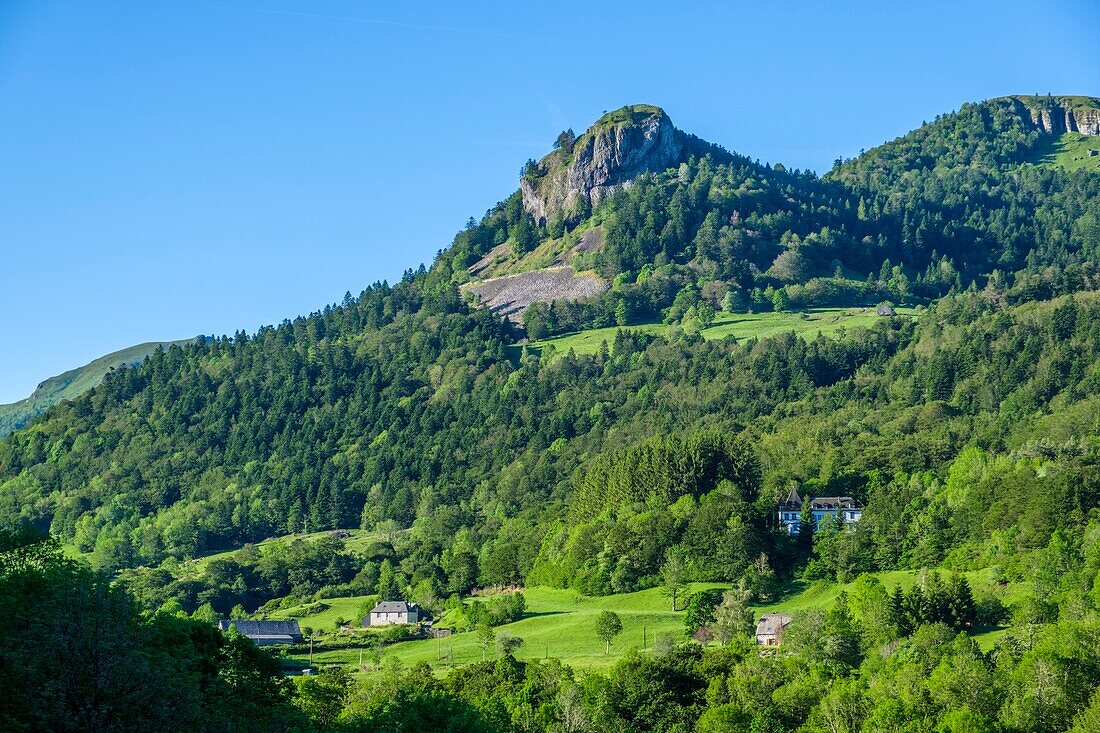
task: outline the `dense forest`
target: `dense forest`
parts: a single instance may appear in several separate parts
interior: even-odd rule
[[[93,613],[135,641],[119,664],[171,670],[189,680],[169,723],[149,713],[148,729],[203,729],[236,694],[277,711],[225,729],[348,730],[1047,731],[1094,730],[1098,722],[1100,539],[1100,176],[1032,163],[1040,138],[1023,101],[1010,99],[971,105],[817,176],[703,147],[677,168],[643,176],[603,201],[580,223],[535,223],[516,194],[466,226],[434,263],[291,322],[159,350],[138,367],[116,369],[93,391],[60,405],[0,442],[0,524],[7,532],[0,582],[10,585],[5,627],[18,629],[30,612],[63,618],[71,640],[39,630],[5,650],[0,670],[27,703],[0,712],[12,729],[88,729],[73,703],[53,704],[33,689],[57,659],[33,659],[34,674],[16,680],[37,645],[106,645],[105,638],[81,639],[80,616]],[[477,588],[546,585],[597,597],[690,581],[723,582],[730,593],[691,599],[696,626],[652,656],[632,655],[602,674],[581,676],[554,661],[519,661],[503,645],[497,658],[438,679],[427,668],[396,669],[363,683],[336,671],[290,686],[242,639],[226,639],[190,616],[251,614],[319,596],[407,597],[437,611]],[[534,304],[520,327],[473,303],[460,290],[471,264],[502,243],[522,251],[599,226],[605,245],[584,257],[612,286],[589,301]],[[690,325],[718,312],[879,303],[922,304],[920,317],[895,316],[831,337],[704,340]],[[760,656],[747,637],[746,607],[793,579],[859,583],[859,591],[826,612],[799,615],[781,655]],[[850,495],[865,505],[861,523],[793,537],[777,530],[774,508],[794,485],[805,495]],[[609,324],[623,327],[597,354],[531,352],[524,340]],[[264,554],[251,545],[265,538],[343,528],[377,529],[378,540],[353,552],[336,537]],[[1026,586],[1023,600],[1009,608],[973,595],[957,574],[992,567],[1003,582]],[[933,567],[910,594],[891,595],[869,572]],[[155,704],[157,685],[142,699],[108,674],[109,704],[139,712]],[[999,623],[1013,626],[993,652],[982,652],[966,632]],[[683,326],[660,337],[629,329],[630,324],[661,319]],[[235,552],[200,566],[188,561],[224,550]],[[90,564],[64,559],[58,541]],[[496,623],[523,613],[500,606]],[[38,605],[26,609],[10,599],[34,596]],[[721,645],[697,645],[700,628]]]

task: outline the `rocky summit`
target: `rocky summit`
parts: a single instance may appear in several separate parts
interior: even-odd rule
[[[604,115],[574,142],[566,138],[558,148],[525,171],[520,183],[524,209],[542,226],[558,218],[570,223],[579,220],[617,186],[629,185],[630,181],[642,173],[661,171],[684,161],[686,137],[674,127],[669,117],[661,108],[647,105],[634,105],[624,107]]]
[[[1025,106],[1033,124],[1047,133],[1058,134],[1069,132],[1075,132],[1087,135],[1100,135],[1100,99],[1082,96],[1015,96],[1013,100]]]

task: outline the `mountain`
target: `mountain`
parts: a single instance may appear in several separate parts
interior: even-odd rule
[[[1007,298],[1047,297],[1097,282],[1095,238],[1097,175],[1070,176],[1072,169],[1088,169],[1086,147],[1100,144],[1100,136],[1089,135],[1095,99],[1008,97],[970,105],[839,165],[823,177],[759,163],[680,132],[660,108],[636,105],[606,114],[579,137],[563,131],[550,154],[525,166],[518,191],[460,234],[435,267],[479,301],[541,338],[571,331],[664,318],[679,323],[686,314],[730,304],[767,310],[776,297],[797,307],[921,302],[997,277],[1011,282]]]
[[[192,556],[285,532],[412,521],[443,506],[455,507],[460,525],[482,527],[471,503],[498,505],[507,517],[529,506],[531,533],[571,494],[571,476],[598,455],[663,432],[744,431],[782,406],[850,381],[861,369],[890,370],[921,334],[900,320],[870,330],[863,343],[776,341],[763,346],[671,344],[639,334],[608,344],[609,354],[559,367],[521,356],[521,341],[583,328],[665,321],[693,334],[722,310],[733,313],[895,302],[926,305],[951,294],[944,306],[981,313],[1096,288],[1098,177],[1020,164],[1041,132],[1016,102],[997,100],[965,108],[839,166],[825,177],[761,164],[680,133],[657,107],[631,107],[611,113],[574,141],[565,133],[555,151],[525,174],[562,183],[527,183],[457,235],[430,270],[411,272],[398,285],[375,284],[356,299],[252,336],[172,347],[138,368],[116,370],[88,395],[54,408],[42,421],[0,443],[0,514],[50,529],[112,567]],[[461,294],[495,282],[472,274],[489,252],[500,249],[505,278],[552,272],[531,258],[571,250],[570,278],[598,277],[606,289],[583,300],[561,300],[551,291],[521,312],[523,329],[465,301]],[[707,376],[696,395],[678,368],[646,375],[624,365],[604,390],[575,381],[608,359],[663,349]],[[911,400],[947,400],[973,367],[949,358],[933,390],[917,382]],[[530,213],[572,203],[580,207],[544,223]],[[627,385],[655,379],[645,400],[632,401]],[[654,390],[679,408],[666,414],[653,410]],[[1009,393],[999,391],[972,409],[993,410]],[[517,581],[532,569],[522,560],[508,573]],[[1027,401],[1044,411],[1053,391]],[[1034,364],[1011,379],[1032,380]],[[763,352],[769,368],[751,372]]]
[[[50,532],[115,580],[114,591],[154,612],[116,625],[180,642],[215,632],[181,616],[309,616],[322,621],[320,658],[355,668],[354,659],[399,635],[334,631],[380,598],[414,600],[457,631],[475,629],[482,658],[492,653],[493,625],[506,624],[499,658],[455,670],[441,683],[424,667],[412,667],[405,686],[432,710],[466,714],[470,730],[572,730],[909,730],[1043,732],[1094,729],[1100,712],[1100,574],[1100,175],[1040,160],[1046,140],[1081,131],[1088,104],[1003,98],[965,106],[818,175],[762,163],[682,134],[657,107],[635,106],[609,113],[578,138],[565,130],[548,156],[525,166],[516,191],[460,231],[432,265],[272,328],[156,350],[141,365],[113,370],[95,387],[0,440],[0,529]],[[660,586],[686,629],[581,680],[548,656],[551,644],[599,644],[599,666],[635,644],[580,596],[619,596],[631,639],[651,618],[635,596]],[[390,728],[397,687],[350,696],[341,671],[303,680],[295,703],[322,726],[344,714],[369,729]],[[777,529],[776,505],[794,486],[803,497],[850,497],[864,506],[861,521],[791,536]],[[713,323],[844,316],[885,301],[901,306],[861,327],[703,338]],[[797,614],[778,651],[762,656],[750,639],[756,610],[765,604]],[[567,639],[536,637],[532,616],[587,609],[593,633]],[[62,601],[85,596],[66,587],[55,595],[31,593],[30,619],[101,612]],[[548,337],[603,327],[616,328],[598,349],[579,354]],[[511,592],[480,600],[487,588],[548,587],[562,601],[526,613],[525,598]],[[60,562],[16,547],[0,566]],[[820,600],[819,608],[782,607],[792,595]],[[439,641],[419,659],[444,664]],[[512,634],[532,634],[534,648],[524,653]],[[256,678],[229,669],[218,684]]]
[[[158,348],[166,349],[173,345],[184,345],[188,340],[167,342],[147,342],[116,351],[96,359],[82,366],[47,379],[38,385],[29,397],[14,403],[0,405],[0,437],[20,428],[52,406],[64,400],[73,399],[98,385],[111,370],[126,366],[135,366],[141,363]]]

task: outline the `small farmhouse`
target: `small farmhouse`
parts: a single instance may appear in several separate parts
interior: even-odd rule
[[[399,624],[412,624],[420,621],[422,615],[417,604],[411,604],[404,601],[384,601],[377,604],[366,617],[362,619],[362,626],[381,626]]]
[[[763,646],[776,646],[780,645],[783,632],[787,625],[791,623],[792,617],[788,615],[775,613],[764,614],[756,628],[756,644]]]
[[[863,507],[850,497],[819,497],[808,500],[813,522],[813,532],[817,532],[822,521],[827,517],[834,516],[843,524],[860,522]],[[778,511],[779,526],[792,535],[799,534],[801,527],[801,514],[803,507],[803,501],[796,488],[792,488],[784,501],[779,504]]]
[[[263,646],[300,643],[303,638],[298,622],[293,620],[287,621],[222,620],[218,622],[218,628],[225,633],[232,627],[240,633],[253,641],[256,646]]]

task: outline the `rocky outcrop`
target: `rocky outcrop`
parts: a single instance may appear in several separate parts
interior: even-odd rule
[[[524,208],[542,225],[559,217],[568,222],[575,222],[617,187],[625,185],[643,173],[662,171],[684,161],[685,139],[661,108],[646,106],[631,106],[605,115],[567,149],[559,149],[544,158],[521,178],[520,184]]]
[[[522,313],[531,303],[558,300],[579,300],[595,296],[607,289],[607,284],[597,277],[587,274],[577,274],[570,266],[554,267],[491,279],[465,285],[462,290],[476,294],[482,303],[498,314],[516,323],[522,323]]]
[[[1087,135],[1100,135],[1100,100],[1086,97],[1018,97],[1015,99],[1026,107],[1033,124],[1046,133],[1057,134],[1068,132],[1076,132]]]

